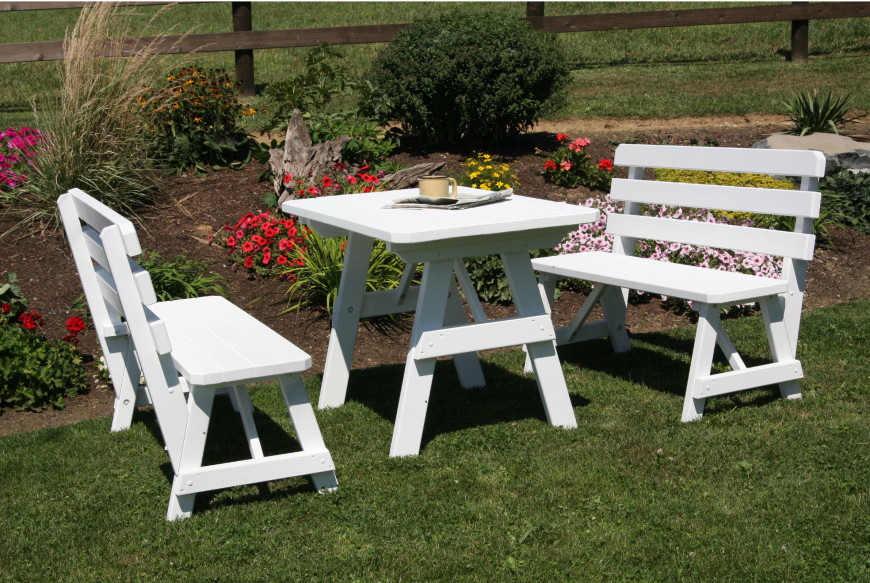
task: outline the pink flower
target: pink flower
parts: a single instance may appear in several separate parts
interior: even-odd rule
[[[566,160],[560,163],[560,167],[562,171],[566,171],[571,170],[572,166],[571,162]]]
[[[579,152],[582,148],[590,144],[590,140],[583,138],[579,138],[572,142],[569,146],[570,149],[575,152]]]

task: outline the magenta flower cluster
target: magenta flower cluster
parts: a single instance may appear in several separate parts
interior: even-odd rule
[[[661,261],[686,264],[732,272],[738,272],[765,277],[779,278],[782,271],[782,260],[767,255],[741,251],[734,251],[662,241],[638,240],[634,254],[639,257],[646,257]],[[612,200],[608,193],[602,198],[588,198],[583,205],[596,208],[602,211],[598,222],[581,225],[579,230],[570,233],[556,249],[561,254],[594,251],[611,252],[613,236],[605,232],[608,214],[622,212],[623,204]],[[701,221],[710,223],[725,222],[715,217],[709,210],[692,209],[688,211],[680,207],[654,206],[643,207],[642,213],[647,216],[657,216],[675,219]]]
[[[27,180],[27,171],[30,167],[35,151],[45,140],[43,134],[37,130],[25,127],[18,128],[7,128],[0,133],[0,190],[17,188]]]

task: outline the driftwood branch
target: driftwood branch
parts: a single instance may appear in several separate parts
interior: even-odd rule
[[[344,135],[335,140],[313,144],[300,110],[294,110],[286,132],[283,149],[277,148],[270,150],[270,164],[274,178],[273,186],[278,197],[278,204],[295,198],[300,188],[319,185],[323,177],[331,174],[337,164],[341,164],[353,173],[357,171],[342,160],[342,148],[351,140],[350,136]],[[381,184],[388,184],[388,189],[399,189],[414,186],[420,176],[432,174],[444,167],[445,162],[423,163],[381,178]]]

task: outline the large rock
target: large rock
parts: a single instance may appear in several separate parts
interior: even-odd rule
[[[870,172],[870,145],[856,141],[849,137],[828,133],[814,133],[803,136],[799,136],[783,134],[775,134],[753,144],[752,148],[811,150],[818,150],[826,155],[826,175],[830,176],[846,169],[858,172]]]

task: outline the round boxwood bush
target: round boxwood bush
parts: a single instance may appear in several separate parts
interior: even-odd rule
[[[457,12],[434,19],[417,21],[399,33],[374,62],[371,78],[384,92],[389,108],[385,113],[392,120],[402,122],[429,147],[491,147],[527,129],[544,115],[562,105],[569,71],[562,46],[553,34],[535,32],[527,22],[519,18],[494,14],[465,14]]]

